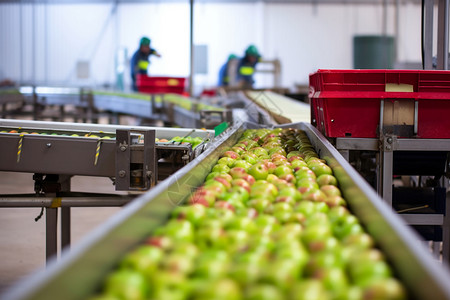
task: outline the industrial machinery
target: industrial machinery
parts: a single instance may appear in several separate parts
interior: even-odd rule
[[[117,92],[91,90],[79,88],[65,88],[36,86],[38,87],[24,86],[17,89],[0,90],[0,104],[2,104],[2,116],[17,117],[30,116],[35,120],[44,120],[63,121],[69,118],[75,122],[79,121],[93,123],[98,123],[99,118],[104,117],[112,124],[120,124],[120,116],[132,116],[137,118],[144,124],[153,121],[157,121],[186,128],[207,128],[211,129],[223,122],[230,122],[232,117],[232,111],[180,95],[172,94],[116,93]],[[13,102],[17,105],[12,106]]]
[[[1,207],[45,207],[47,227],[47,259],[57,252],[56,230],[58,207],[62,212],[62,248],[70,243],[70,206],[122,206],[136,197],[132,195],[77,193],[70,192],[70,178],[76,175],[87,176],[110,177],[117,191],[143,192],[149,189],[190,162],[208,148],[214,138],[214,132],[210,130],[164,128],[152,127],[131,127],[127,126],[17,120],[2,119],[0,123],[0,145],[0,171],[25,172],[33,174],[35,195],[2,195]],[[197,145],[172,140],[177,137],[197,139]],[[160,142],[164,138],[168,142]]]
[[[450,81],[450,74],[446,71],[400,70],[319,70],[310,76],[311,123],[319,129],[366,179],[388,204],[421,233],[426,240],[442,242],[442,253],[444,260],[448,262],[450,258],[450,211],[447,194],[449,183],[449,164],[450,142],[448,113],[450,109],[448,81]],[[436,258],[440,259],[440,243],[433,243]]]
[[[213,145],[187,165],[146,193],[137,198],[120,212],[92,233],[68,253],[57,263],[50,264],[44,273],[38,272],[8,292],[4,298],[9,300],[24,299],[86,299],[98,290],[105,275],[116,266],[121,257],[128,251],[148,237],[168,218],[175,206],[186,200],[192,190],[202,184],[205,178],[224,150],[234,145],[246,128],[258,128],[262,125],[251,123],[236,123],[213,142]],[[408,294],[415,299],[450,299],[450,289],[448,285],[449,272],[445,265],[439,266],[418,242],[419,236],[408,227],[377,195],[367,183],[314,127],[305,123],[294,123],[283,126],[304,130],[316,151],[331,167],[350,209],[367,231],[375,240],[377,247],[381,249],[391,265],[396,275],[408,289]]]

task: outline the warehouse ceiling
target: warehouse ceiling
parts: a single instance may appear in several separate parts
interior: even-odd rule
[[[332,4],[359,4],[363,5],[390,4],[408,4],[406,3],[420,4],[422,0],[193,0],[194,3],[255,3],[260,2],[260,3],[293,4],[319,4],[323,5]],[[52,4],[77,3],[127,3],[159,3],[161,4],[169,2],[182,2],[189,3],[191,0],[0,0],[0,3],[19,3]]]

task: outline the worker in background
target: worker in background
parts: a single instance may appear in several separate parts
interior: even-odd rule
[[[254,80],[253,76],[255,72],[255,68],[257,64],[261,59],[261,55],[259,53],[257,49],[254,45],[251,45],[246,49],[244,57],[240,59],[238,66],[237,73],[237,80],[239,87],[246,88],[253,88]]]
[[[136,75],[139,74],[147,75],[148,67],[150,63],[149,58],[152,54],[158,57],[162,57],[156,50],[150,47],[151,41],[148,37],[142,37],[140,41],[139,49],[135,52],[131,59],[130,65],[131,69],[132,87],[134,91],[137,91],[136,80]]]
[[[219,75],[218,86],[229,86],[230,84],[230,70],[231,64],[230,62],[238,58],[235,54],[230,54],[228,57],[227,62],[223,65],[222,66],[219,71]]]

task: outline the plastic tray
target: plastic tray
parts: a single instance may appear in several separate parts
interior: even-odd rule
[[[136,81],[136,85],[139,92],[148,93],[170,93],[183,94],[185,88],[185,84],[186,78],[178,77],[151,77],[144,75],[137,75]]]
[[[417,127],[414,137],[423,138],[450,138],[450,71],[400,70],[320,70],[310,75],[310,88],[309,95],[311,102],[311,122],[325,135],[329,137],[353,137],[368,138],[377,137],[379,130],[381,99],[386,104],[410,103],[415,111]]]

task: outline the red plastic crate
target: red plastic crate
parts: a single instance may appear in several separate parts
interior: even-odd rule
[[[136,80],[136,85],[139,92],[155,94],[153,93],[169,93],[184,94],[186,78],[178,77],[151,77],[144,75],[139,75],[138,73]]]
[[[383,99],[385,103],[403,100],[417,102],[417,138],[450,138],[450,71],[408,70],[324,70],[320,69],[309,76],[310,84],[309,96],[311,104],[311,122],[327,137],[350,137],[373,138],[378,136],[378,128],[380,121],[380,104]],[[410,91],[398,91],[399,85],[406,85]],[[386,91],[387,84],[394,86],[397,91]]]

